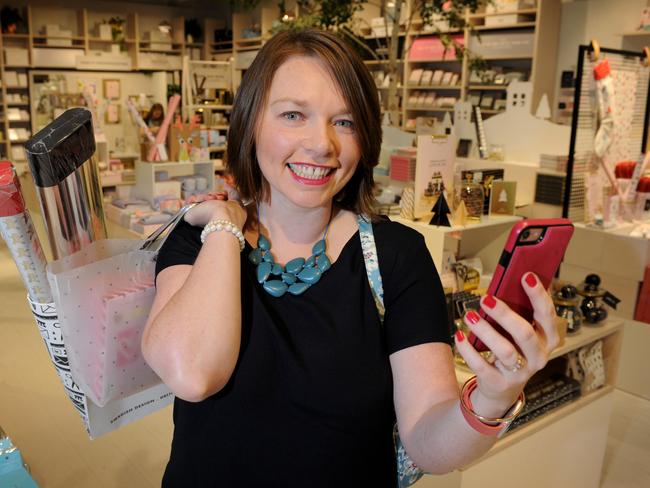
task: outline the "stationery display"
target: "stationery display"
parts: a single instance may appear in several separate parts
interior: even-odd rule
[[[456,187],[454,197],[454,207],[458,208],[463,201],[467,214],[468,220],[480,221],[482,214],[483,216],[484,200],[484,193],[482,185],[473,180],[471,174],[467,174],[464,181]]]
[[[579,381],[563,375],[555,375],[555,376],[529,383],[524,389],[526,400],[526,404],[522,412],[512,423],[509,430],[511,432],[531,421],[559,407],[580,397],[581,395],[581,387]]]
[[[454,137],[449,135],[418,136],[415,182],[415,202],[414,213],[415,219],[430,215],[431,209],[437,200],[442,188],[446,189],[448,199],[453,193],[453,180],[454,176],[453,169],[456,143]]]
[[[490,207],[489,211],[490,215],[515,215],[515,203],[517,182],[494,181],[491,185]]]

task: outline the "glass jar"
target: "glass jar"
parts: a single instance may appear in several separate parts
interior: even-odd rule
[[[567,333],[570,334],[576,333],[582,325],[583,317],[580,306],[580,300],[576,287],[570,285],[566,285],[556,292],[553,296],[553,300],[557,315],[567,320]]]
[[[479,184],[472,181],[472,175],[467,173],[466,181],[458,185],[456,188],[454,199],[454,206],[456,210],[462,201],[464,202],[467,212],[468,218],[479,222],[483,213],[484,201],[484,191],[482,185]]]

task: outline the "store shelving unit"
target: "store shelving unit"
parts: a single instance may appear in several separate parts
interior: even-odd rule
[[[27,32],[15,34],[3,34],[3,49],[8,49],[10,53],[4,52],[7,58],[16,59],[21,58],[20,67],[43,68],[58,68],[121,71],[164,70],[171,71],[180,70],[182,55],[198,52],[201,59],[212,59],[218,55],[228,58],[232,55],[232,42],[214,43],[211,37],[215,28],[226,27],[222,20],[203,18],[203,40],[186,42],[183,16],[146,14],[96,9],[26,5],[21,12],[27,23]],[[158,26],[166,22],[171,26],[171,38],[167,42],[146,37],[149,32],[158,32]],[[112,30],[99,27],[107,24],[110,18],[120,18],[123,22],[121,35],[114,37]],[[56,27],[65,26],[67,32],[63,35],[56,32]],[[7,66],[13,64],[6,61]]]
[[[531,45],[530,53],[513,55],[487,55],[483,57],[489,68],[529,72],[529,79],[533,84],[533,96],[532,107],[537,107],[542,95],[546,93],[552,103],[555,92],[555,70],[540,66],[540,60],[553,58],[558,46],[559,30],[560,0],[538,0],[536,8],[519,10],[505,13],[516,16],[516,23],[493,25],[489,19],[501,14],[480,13],[466,14],[467,28],[462,31],[442,31],[446,34],[460,36],[465,46],[471,48],[480,43],[481,37],[494,35],[529,34]],[[411,25],[411,31],[399,34],[406,44],[406,55],[400,75],[405,82],[401,91],[402,127],[407,130],[413,127],[413,118],[425,116],[441,118],[444,113],[450,111],[448,107],[435,105],[415,106],[409,101],[413,92],[433,92],[438,97],[452,97],[463,100],[476,100],[480,105],[482,97],[489,97],[492,101],[489,106],[483,106],[482,114],[489,116],[501,112],[505,109],[495,107],[495,100],[506,98],[506,85],[490,85],[472,80],[468,59],[457,60],[453,53],[448,53],[444,59],[411,60],[408,54],[415,40],[428,37],[437,38],[438,34],[422,30],[422,22],[415,18]],[[414,69],[439,70],[458,73],[460,82],[456,85],[419,86],[408,82]],[[365,61],[371,71],[379,70],[387,64],[387,60],[373,60]],[[386,38],[374,35],[365,31],[362,36],[367,40],[375,40],[380,47]],[[361,24],[370,25],[364,15],[378,15],[377,11],[369,9],[367,14],[360,14],[365,22]]]

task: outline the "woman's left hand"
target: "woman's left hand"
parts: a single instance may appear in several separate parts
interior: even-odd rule
[[[488,359],[484,358],[461,333],[456,335],[456,348],[477,376],[477,388],[474,392],[471,400],[475,412],[486,417],[499,418],[513,405],[524,386],[533,374],[543,368],[548,361],[550,352],[559,344],[558,322],[563,320],[556,315],[552,299],[534,273],[526,273],[522,278],[521,284],[529,298],[534,311],[534,324],[530,323],[512,310],[503,302],[491,296],[484,297],[481,301],[482,310],[511,335],[513,342],[505,337],[475,312],[469,312],[464,319],[469,329],[493,352]]]

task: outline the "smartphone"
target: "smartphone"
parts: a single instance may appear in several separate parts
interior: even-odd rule
[[[511,309],[530,322],[533,323],[533,308],[521,282],[523,275],[528,272],[533,272],[538,276],[544,288],[548,289],[557,271],[573,233],[574,227],[569,219],[532,219],[521,221],[514,225],[507,240],[487,292],[508,304]],[[481,310],[479,314],[508,339],[512,340],[511,336]],[[471,332],[468,340],[479,351],[487,351],[488,347],[484,344]]]

